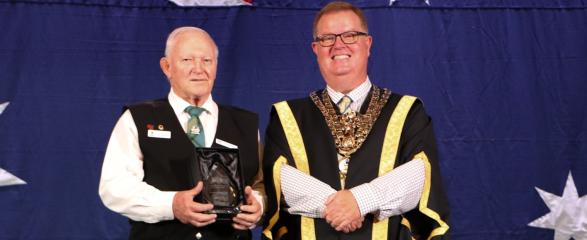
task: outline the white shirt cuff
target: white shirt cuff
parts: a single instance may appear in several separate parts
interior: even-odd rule
[[[161,195],[159,195],[159,200],[156,201],[161,203],[163,204],[159,207],[161,208],[156,208],[155,215],[161,216],[162,220],[172,220],[174,219],[173,208],[172,206],[174,197],[177,192],[171,192],[165,191],[167,192],[161,192]]]
[[[281,179],[281,187],[284,198],[289,207],[288,212],[292,214],[315,218],[320,218],[324,209],[324,204],[327,198],[336,191],[327,184],[288,165],[283,165],[280,171]]]
[[[365,183],[350,189],[350,191],[355,198],[359,207],[361,215],[364,216],[369,213],[378,211],[381,204],[381,200],[379,195],[377,194],[369,183]]]

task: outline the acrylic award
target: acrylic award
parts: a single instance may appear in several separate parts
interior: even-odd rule
[[[195,164],[191,164],[197,169],[191,169],[194,173],[194,186],[199,181],[203,181],[203,188],[200,194],[196,196],[195,200],[202,203],[209,203],[214,205],[213,209],[206,213],[217,214],[217,220],[231,220],[234,216],[240,212],[240,206],[245,201],[244,194],[244,186],[242,178],[242,168],[239,159],[239,154],[238,149],[208,148],[196,148],[196,155]]]

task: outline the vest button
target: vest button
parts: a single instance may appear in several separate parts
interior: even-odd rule
[[[202,238],[202,234],[199,232],[198,231],[195,235],[196,240],[197,239],[201,239]]]

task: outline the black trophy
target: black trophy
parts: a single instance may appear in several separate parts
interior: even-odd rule
[[[206,213],[217,213],[217,220],[232,220],[233,217],[241,211],[239,207],[244,201],[244,186],[241,176],[241,169],[238,149],[204,148],[196,148],[196,165],[199,171],[196,173],[200,177],[194,182],[203,181],[203,191],[196,197],[196,201],[204,203],[210,203],[214,205],[213,209]]]

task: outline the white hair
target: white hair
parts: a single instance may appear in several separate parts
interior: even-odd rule
[[[204,30],[200,28],[189,26],[183,26],[185,27],[181,27],[177,28],[170,33],[167,39],[165,49],[165,57],[168,57],[175,41],[176,37],[186,32],[194,31],[202,33],[210,39],[213,44],[215,48],[216,59],[219,55],[219,51],[217,46],[213,38]]]

